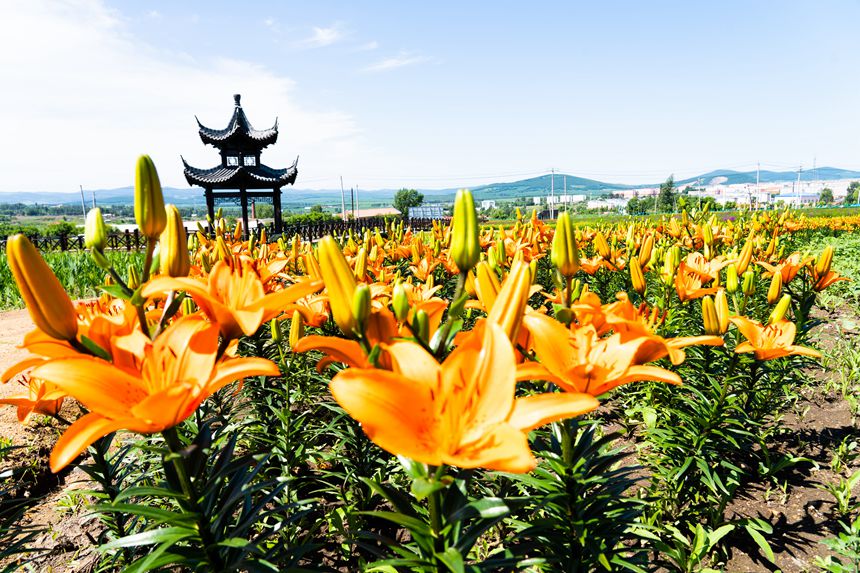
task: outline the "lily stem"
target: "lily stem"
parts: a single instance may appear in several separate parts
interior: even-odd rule
[[[184,495],[186,499],[181,504],[186,511],[195,514],[197,526],[207,559],[213,571],[222,571],[224,566],[211,533],[209,520],[200,506],[197,491],[189,476],[182,451],[183,447],[175,428],[174,426],[161,432],[169,449],[168,457],[172,463]]]
[[[464,293],[466,283],[468,270],[464,272],[462,270],[458,276],[457,284],[452,299],[451,307],[454,307],[454,312],[449,310],[449,314],[443,327],[434,353],[438,359],[441,355],[446,348],[449,335],[454,321],[460,318],[462,309],[462,305],[457,304]]]

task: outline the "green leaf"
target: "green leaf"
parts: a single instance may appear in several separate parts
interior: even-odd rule
[[[446,487],[446,484],[431,478],[422,477],[420,478],[413,479],[412,483],[411,490],[416,499],[420,500],[424,499],[433,493]]]
[[[752,538],[761,549],[765,556],[770,562],[775,564],[775,557],[772,549],[767,541],[762,534],[751,526],[746,526],[746,530]]]
[[[407,528],[414,534],[428,537],[432,536],[432,530],[427,524],[418,519],[396,512],[374,511],[357,512],[361,515],[367,515],[382,518]]]
[[[119,548],[128,547],[134,547],[144,545],[150,545],[158,543],[174,543],[183,539],[195,536],[198,533],[193,529],[182,527],[167,527],[140,533],[124,537],[110,542],[99,547],[99,551],[106,551]]]
[[[435,556],[440,561],[453,573],[465,573],[463,558],[459,551],[454,547],[449,547],[444,553],[436,553]]]
[[[723,537],[729,533],[735,528],[735,524],[726,524],[709,533],[708,532],[708,537],[709,543],[711,547],[716,546]]]
[[[461,521],[467,517],[476,515],[486,519],[491,519],[503,516],[509,514],[509,509],[504,500],[500,498],[492,497],[487,497],[472,502],[461,508],[451,516],[451,521]]]
[[[130,300],[131,298],[126,292],[121,285],[115,284],[111,285],[99,285],[98,288],[102,291],[116,298],[123,300]]]
[[[91,339],[85,335],[81,335],[81,343],[96,356],[103,359],[107,361],[112,361],[110,354]]]

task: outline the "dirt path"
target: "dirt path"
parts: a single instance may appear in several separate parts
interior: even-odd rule
[[[22,309],[0,313],[0,373],[26,356],[26,351],[17,347],[22,343],[25,335],[35,327],[27,311]],[[4,405],[0,410],[0,435],[17,443],[22,443],[21,437],[26,436],[26,432],[17,420],[15,409]],[[0,384],[0,399],[20,393],[24,390],[23,386],[14,381],[6,384]]]

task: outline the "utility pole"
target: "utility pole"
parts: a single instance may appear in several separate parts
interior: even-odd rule
[[[756,197],[758,198],[760,195],[760,162],[757,162],[756,179]]]
[[[346,220],[347,216],[345,208],[345,198],[343,180],[342,176],[340,176],[341,195],[342,197],[342,220]]]
[[[360,209],[359,190],[357,186],[355,187],[356,203],[357,212],[356,217],[357,219],[360,218]]]
[[[355,218],[355,190],[352,186],[351,189],[351,211],[353,218],[354,220]]]
[[[96,208],[96,202],[95,193],[93,190],[92,195],[92,207],[95,208]]]
[[[566,211],[569,210],[570,203],[570,199],[567,195],[566,174],[565,173],[563,180],[564,182],[564,196],[569,198],[568,199],[568,203],[565,208]]]
[[[554,173],[555,169],[553,167],[551,170],[551,197],[550,216],[551,220],[555,218],[554,211]]]
[[[81,196],[81,200],[82,212],[85,219],[86,217],[86,213],[85,198],[84,193],[82,187],[82,185],[79,185]]]

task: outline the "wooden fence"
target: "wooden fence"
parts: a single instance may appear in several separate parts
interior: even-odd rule
[[[288,225],[284,227],[282,234],[287,240],[297,234],[305,241],[314,241],[326,235],[339,235],[351,230],[355,233],[361,233],[366,229],[385,228],[385,219],[381,217],[373,217],[344,221],[340,220],[308,224]],[[35,246],[41,251],[69,251],[85,249],[84,239],[83,235],[62,235],[53,237],[35,236],[29,237]],[[145,238],[136,230],[109,234],[107,240],[107,250],[124,250],[128,251],[144,249],[146,243]],[[414,230],[427,230],[432,228],[432,219],[407,219],[406,224]],[[273,225],[268,225],[266,229],[270,241],[276,240]],[[7,238],[3,236],[0,240],[0,248],[5,252]],[[195,230],[188,230],[188,236],[195,234]]]

